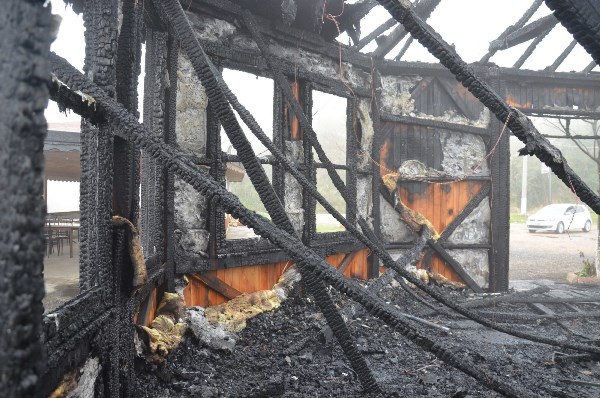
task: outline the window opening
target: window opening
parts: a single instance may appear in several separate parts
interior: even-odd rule
[[[346,166],[346,150],[347,132],[346,128],[347,114],[347,99],[337,96],[318,91],[313,91],[312,123],[319,142],[331,162],[336,166]],[[346,212],[346,204],[342,196],[334,185],[326,169],[317,166],[317,189],[333,207],[345,216]],[[317,202],[316,211],[316,232],[334,232],[346,230],[343,226]],[[342,180],[346,182],[346,171],[337,169],[338,174]],[[316,163],[321,163],[313,149],[314,158]]]
[[[256,76],[245,72],[228,69],[223,69],[223,78],[240,103],[252,114],[267,136],[272,139],[273,135],[272,129],[273,123],[273,89],[274,85],[271,79]],[[236,195],[245,206],[263,216],[268,218],[268,215],[259,197],[258,193],[247,175],[241,162],[235,161],[236,152],[222,126],[220,127],[221,148],[225,165],[225,181],[227,189]],[[225,214],[224,226],[226,240],[236,240],[257,237],[253,230],[245,226],[238,220],[234,219],[231,215]],[[251,145],[257,157],[261,159],[267,159],[270,153],[262,143],[255,137],[236,112],[233,111],[244,133]],[[272,166],[267,164],[262,165],[270,181],[272,180]]]

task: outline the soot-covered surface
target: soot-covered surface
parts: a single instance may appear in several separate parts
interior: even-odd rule
[[[239,334],[237,344],[232,353],[220,352],[203,347],[189,334],[178,350],[168,358],[168,364],[163,367],[139,361],[137,373],[136,397],[264,397],[273,396],[296,397],[364,397],[360,384],[333,338],[321,328],[322,316],[309,298],[291,298],[276,311],[262,314],[248,322],[248,327]],[[571,397],[600,397],[600,364],[597,360],[583,359],[556,361],[557,353],[578,354],[556,348],[519,339],[485,328],[465,318],[434,315],[397,286],[385,288],[384,297],[405,312],[414,314],[451,328],[449,335],[435,329],[421,329],[455,350],[456,354],[470,360],[475,366],[483,368],[508,383],[525,388],[542,396]],[[361,352],[365,355],[377,380],[387,395],[402,397],[493,397],[500,396],[484,387],[475,380],[423,351],[381,322],[360,311],[347,322]],[[514,324],[518,329],[551,337],[575,339],[584,342],[585,338],[571,335],[552,321]],[[565,321],[566,326],[574,333],[597,338],[599,321],[591,319]],[[514,313],[535,313],[528,304],[495,303],[480,310]],[[597,311],[597,304],[581,304],[568,308],[563,304],[545,304],[555,312]],[[569,287],[554,285],[552,292],[568,296]],[[472,301],[472,296],[450,292],[460,301]],[[596,294],[600,291],[579,290],[577,294]],[[338,305],[344,305],[343,298],[337,297]]]

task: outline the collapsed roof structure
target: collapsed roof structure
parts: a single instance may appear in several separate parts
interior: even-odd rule
[[[427,247],[423,263],[435,273],[462,283],[475,292],[500,292],[508,290],[509,132],[526,144],[520,154],[537,156],[596,213],[600,213],[600,199],[573,171],[558,150],[538,132],[526,115],[600,119],[600,75],[591,71],[600,60],[600,5],[588,0],[545,1],[554,13],[529,23],[542,1],[536,0],[520,19],[493,42],[478,64],[469,65],[425,22],[441,0],[292,1],[141,1],[67,1],[84,17],[86,45],[84,75],[49,49],[54,25],[46,2],[9,0],[0,19],[3,58],[0,64],[1,131],[6,144],[1,150],[2,208],[0,301],[3,323],[0,327],[0,388],[8,396],[48,396],[67,372],[94,356],[103,370],[92,385],[99,396],[128,396],[133,383],[134,323],[150,322],[160,294],[176,291],[176,275],[191,275],[184,292],[187,305],[213,305],[250,290],[271,288],[290,261],[298,267],[307,290],[315,299],[366,391],[380,390],[325,287],[333,286],[426,350],[506,396],[524,396],[522,392],[460,358],[419,331],[376,295],[378,283],[369,291],[344,276],[378,278],[381,264],[387,268],[379,286],[398,274],[455,311],[496,330],[543,343],[598,354],[596,346],[541,337],[499,325],[458,304],[404,269]],[[42,150],[46,130],[43,112],[48,98],[82,116],[80,295],[51,314],[42,317],[42,263],[43,251]],[[273,134],[271,139],[228,87],[220,73],[225,68],[242,70],[273,79]],[[333,163],[311,123],[314,91],[336,95],[346,100],[345,163]],[[552,28],[561,22],[575,39],[545,71],[519,69]],[[241,162],[270,219],[248,209],[225,187],[225,173]],[[138,284],[138,268],[129,254],[130,232],[113,224],[113,214],[139,225],[147,280]],[[554,72],[578,43],[595,59],[579,73]],[[494,53],[525,42],[532,42],[512,68],[501,68],[489,62]],[[333,206],[317,188],[317,170],[325,170],[345,204],[344,212]],[[254,230],[261,238],[227,240],[225,213]],[[375,30],[361,37],[360,22],[379,4],[392,16]],[[138,123],[137,85],[143,40],[146,44],[144,124]],[[415,38],[442,65],[401,61]],[[317,232],[317,202],[345,228],[343,232]],[[271,152],[269,157],[258,157],[240,122]],[[223,153],[221,141],[226,135],[237,154]],[[405,38],[403,46],[393,60],[385,58]],[[349,46],[335,40],[344,32],[353,42]],[[373,39],[378,44],[371,53],[360,52]],[[265,172],[265,164],[273,166],[272,179]]]

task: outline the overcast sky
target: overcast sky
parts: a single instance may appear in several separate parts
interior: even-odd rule
[[[427,22],[449,43],[454,44],[457,52],[466,62],[477,62],[487,51],[490,41],[495,39],[510,25],[514,24],[531,4],[529,0],[442,0]],[[223,75],[242,102],[251,111],[267,134],[272,136],[272,101],[273,83],[269,79],[261,78],[238,72],[227,72]],[[65,58],[78,69],[82,70],[84,55],[84,31],[82,18],[78,16],[60,0],[51,0],[54,13],[59,14],[63,18],[58,37],[52,45],[52,50]],[[551,64],[571,41],[572,37],[559,23],[525,63],[523,69],[540,70]],[[79,184],[54,182],[49,185],[49,212],[72,210],[78,203],[77,194]],[[46,116],[51,128],[59,129],[76,128],[80,117],[71,114],[67,116],[59,112],[55,103],[50,100]],[[581,46],[577,46],[558,71],[580,71],[588,65],[592,59]],[[390,18],[389,14],[380,6],[376,6],[364,20],[361,27],[363,37]],[[490,60],[500,66],[511,67],[527,47],[529,43],[524,43],[509,50],[499,52]],[[410,61],[438,62],[419,44],[415,41],[402,60]],[[345,102],[325,96],[317,100],[313,112],[323,111],[332,114],[343,108]],[[543,4],[530,21],[549,14],[550,10]],[[387,56],[391,58],[397,55],[404,42],[404,40]],[[361,51],[371,52],[377,44],[373,43]],[[263,148],[255,142],[257,152],[261,152]],[[144,88],[140,87],[140,99]],[[319,133],[319,126],[315,125],[315,130]],[[228,141],[224,138],[224,150]],[[340,40],[348,40],[345,36]],[[143,82],[142,75],[139,82]]]

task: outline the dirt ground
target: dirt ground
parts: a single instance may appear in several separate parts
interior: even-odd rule
[[[595,254],[596,241],[598,232],[595,225],[589,233],[577,231],[570,232],[560,235],[548,232],[528,233],[525,224],[511,224],[510,231],[510,271],[509,276],[510,280],[533,280],[546,279],[558,282],[565,282],[566,273],[582,270],[583,262],[580,253],[593,263]]]

